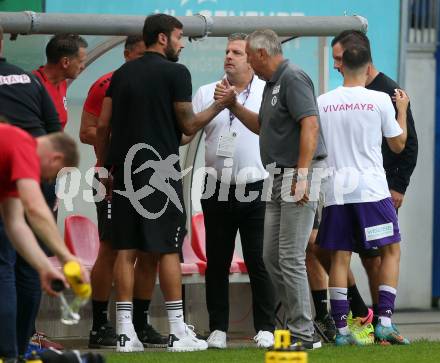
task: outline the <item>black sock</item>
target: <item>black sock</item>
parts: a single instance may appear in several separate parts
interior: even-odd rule
[[[373,312],[375,316],[378,316],[379,314],[378,304],[373,304]]]
[[[102,301],[92,300],[93,322],[92,330],[94,331],[98,331],[101,327],[107,324],[108,324],[108,301]]]
[[[350,309],[354,318],[359,317],[366,317],[368,314],[368,308],[362,298],[358,290],[356,285],[352,285],[354,286],[348,287],[348,298],[350,306]]]
[[[327,291],[326,289],[324,290],[313,290],[311,291],[314,304],[316,313],[316,315],[315,319],[321,319],[325,317],[328,313],[327,298]]]
[[[378,304],[373,304],[373,324],[374,328],[376,326],[378,322],[379,314]]]
[[[148,313],[151,300],[135,299],[133,299],[133,322],[135,330],[138,331],[142,330],[142,329],[148,321]]]

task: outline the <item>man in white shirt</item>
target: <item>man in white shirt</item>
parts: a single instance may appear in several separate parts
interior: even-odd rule
[[[252,292],[254,326],[257,334],[254,339],[258,347],[266,348],[273,345],[274,316],[274,291],[263,261],[263,233],[265,206],[262,198],[263,180],[268,176],[261,162],[258,136],[250,131],[226,108],[220,113],[204,128],[205,140],[205,165],[211,171],[206,174],[205,194],[201,201],[204,217],[206,232],[207,269],[206,274],[206,297],[211,333],[207,341],[210,348],[226,348],[226,334],[228,330],[229,311],[228,292],[228,277],[235,246],[236,232],[240,232],[243,255],[248,270]],[[253,111],[258,112],[265,83],[255,76],[247,61],[245,49],[246,43],[246,35],[237,33],[228,37],[224,65],[225,75],[222,82],[235,87],[238,101]],[[196,113],[208,107],[214,100],[214,92],[217,82],[202,86],[193,98],[193,106]],[[215,186],[215,191],[209,194],[210,186]]]
[[[404,149],[407,135],[406,112],[409,100],[404,92],[396,89],[396,105],[398,113],[396,122],[394,108],[387,94],[366,89],[365,84],[371,68],[371,57],[369,49],[361,45],[354,45],[344,51],[342,69],[344,85],[319,97],[318,101],[323,135],[326,142],[328,154],[326,161],[328,167],[329,175],[324,186],[325,202],[318,238],[320,247],[331,250],[331,267],[329,279],[331,307],[333,317],[337,328],[336,345],[359,344],[366,344],[351,333],[347,325],[349,306],[347,299],[347,279],[352,251],[356,251],[361,247],[368,249],[375,247],[380,249],[382,260],[380,270],[379,303],[379,321],[375,331],[376,337],[382,341],[397,344],[409,344],[408,340],[401,336],[391,321],[398,282],[400,253],[400,236],[396,213],[390,195],[384,170],[381,149],[382,137],[385,137],[391,150],[398,153]]]

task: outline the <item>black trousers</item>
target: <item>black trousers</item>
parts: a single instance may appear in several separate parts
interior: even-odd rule
[[[259,192],[259,196],[254,201],[246,202],[237,200],[235,196],[236,185],[229,185],[229,193],[223,195],[224,201],[219,201],[220,182],[217,181],[215,193],[211,197],[201,200],[204,217],[206,233],[206,248],[207,260],[206,281],[205,285],[207,305],[209,316],[210,331],[219,330],[227,332],[229,323],[229,271],[234,252],[236,235],[240,232],[243,255],[249,274],[252,296],[253,315],[255,331],[264,330],[273,332],[275,324],[275,299],[273,286],[263,261],[263,241],[265,206],[265,202],[261,201],[261,193],[263,181],[247,184],[245,188],[245,197],[250,191]]]

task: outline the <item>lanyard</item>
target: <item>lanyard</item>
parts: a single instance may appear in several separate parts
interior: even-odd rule
[[[242,104],[244,106],[249,97],[252,83],[254,77],[253,76],[246,88],[243,92],[244,96],[244,100]],[[237,117],[229,110],[229,129],[231,128],[233,120]]]

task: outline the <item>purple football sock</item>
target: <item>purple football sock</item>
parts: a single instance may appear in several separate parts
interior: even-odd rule
[[[397,291],[393,288],[385,285],[381,285],[379,288],[378,316],[391,318],[392,315],[394,311],[395,301],[396,296],[395,291]]]

